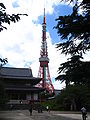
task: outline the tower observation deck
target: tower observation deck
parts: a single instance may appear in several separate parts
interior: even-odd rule
[[[41,82],[36,86],[41,87],[45,88],[48,93],[53,93],[54,88],[52,83],[51,80],[49,70],[49,64],[48,66],[49,61],[47,49],[46,33],[46,29],[45,16],[45,7],[44,10],[44,16],[42,26],[42,41],[40,53],[40,59],[39,57],[40,67],[39,68],[38,77],[41,77],[42,78]]]

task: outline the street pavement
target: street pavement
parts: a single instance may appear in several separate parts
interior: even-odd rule
[[[39,113],[36,111],[34,109],[31,117],[30,114],[28,110],[13,110],[11,111],[0,111],[0,120],[82,120],[81,115],[81,113],[75,112],[68,112],[54,111],[46,112],[48,111],[43,111],[43,113]],[[90,120],[90,114],[88,114],[88,116],[87,120]]]

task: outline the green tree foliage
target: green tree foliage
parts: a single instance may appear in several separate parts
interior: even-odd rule
[[[60,80],[61,82],[65,81],[66,85],[66,88],[62,90],[62,91],[58,97],[58,100],[56,97],[56,101],[61,102],[60,103],[59,102],[60,106],[59,108],[65,110],[80,110],[80,109],[84,104],[88,109],[89,111],[90,109],[90,62],[83,61],[79,60],[83,57],[79,56],[75,56],[71,57],[67,62],[61,64],[61,66],[59,68],[59,74],[57,78],[56,79],[56,80]],[[56,102],[56,106],[58,103]]]
[[[60,104],[60,107],[64,109],[65,110],[80,110],[81,106],[85,104],[89,111],[90,109],[90,62],[85,61],[81,61],[82,57],[85,52],[90,50],[90,27],[89,29],[90,23],[90,1],[88,0],[82,0],[81,4],[80,2],[79,4],[79,0],[76,0],[76,2],[73,8],[73,11],[71,15],[65,16],[60,16],[55,20],[58,22],[56,27],[58,34],[61,38],[60,44],[59,42],[57,45],[57,47],[61,52],[62,53],[66,55],[69,54],[71,55],[71,58],[68,59],[67,62],[61,64],[58,70],[59,75],[56,78],[56,80],[60,80],[61,82],[65,81],[66,85],[66,88],[62,90],[62,91],[56,100],[56,104]],[[75,1],[73,0],[61,0],[66,2],[68,1],[71,2]],[[80,13],[80,10],[82,10],[82,13]]]
[[[90,86],[90,62],[86,62],[79,60],[83,58],[82,57],[77,55],[75,56],[74,56],[67,60],[69,61],[66,62],[61,64],[58,70],[59,72],[59,76],[55,78],[57,79],[55,80],[61,80],[59,81],[64,82],[65,81],[67,87],[70,83],[72,83],[82,85],[86,85]]]
[[[67,54],[75,55],[76,53],[79,54],[85,53],[88,50],[90,50],[90,27],[89,29],[90,23],[90,1],[88,0],[83,0],[82,3],[78,3],[77,5],[77,2],[73,8],[73,13],[71,15],[65,16],[60,16],[55,20],[58,21],[57,26],[55,28],[57,29],[58,33],[58,35],[60,35],[62,40],[63,41],[58,44],[57,45],[57,49],[58,47],[61,51],[62,49],[62,53]],[[80,9],[82,9],[82,14],[79,13]],[[69,1],[70,1],[70,0],[66,0]],[[74,0],[71,0],[72,1]]]
[[[58,106],[59,109],[57,110],[79,110],[80,112],[80,110],[83,105],[87,107],[85,108],[87,108],[89,112],[90,108],[90,95],[89,88],[88,87],[83,85],[84,86],[78,85],[69,85],[69,86],[61,91],[60,95],[58,95],[54,101],[55,105],[53,106]],[[53,101],[52,102],[53,104]]]
[[[0,60],[0,70],[1,68],[1,67],[7,63],[8,62],[7,58],[2,59],[1,57]]]
[[[13,14],[11,15],[6,13],[5,9],[6,11],[6,9],[5,5],[2,3],[0,3],[0,33],[3,29],[7,29],[3,24],[5,23],[10,24],[12,22],[16,23],[17,22],[20,20],[20,15],[27,15],[25,14],[15,14],[17,15]]]

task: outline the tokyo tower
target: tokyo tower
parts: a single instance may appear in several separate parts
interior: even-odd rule
[[[44,16],[42,26],[42,41],[40,53],[40,59],[39,57],[40,67],[39,68],[38,77],[41,77],[42,79],[40,83],[39,82],[38,87],[40,87],[45,88],[48,93],[53,93],[54,88],[52,83],[51,80],[49,70],[49,64],[48,66],[49,61],[47,49],[46,33],[46,29],[45,16],[45,7],[44,10]]]

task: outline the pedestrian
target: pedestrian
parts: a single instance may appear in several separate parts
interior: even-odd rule
[[[49,108],[47,104],[46,109],[48,113]]]
[[[40,108],[41,113],[43,113],[43,109],[41,105]]]
[[[29,108],[30,116],[32,115],[32,106],[31,104]]]
[[[22,104],[22,100],[20,100],[20,104]]]
[[[13,105],[11,103],[10,107],[11,111],[13,109]]]
[[[87,116],[87,111],[85,107],[82,107],[81,109],[82,115],[82,119],[85,120],[86,120]]]

